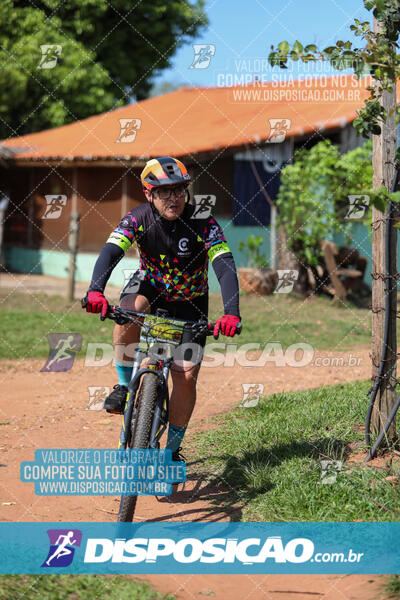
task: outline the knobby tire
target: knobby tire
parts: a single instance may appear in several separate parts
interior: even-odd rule
[[[143,375],[138,395],[136,417],[135,422],[130,426],[132,427],[130,439],[129,448],[136,449],[147,449],[149,446],[152,422],[157,398],[157,386],[158,376],[151,373],[147,373]],[[122,496],[118,516],[118,522],[132,522],[138,496],[134,496]]]

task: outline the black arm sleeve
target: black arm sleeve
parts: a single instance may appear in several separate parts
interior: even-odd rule
[[[239,287],[235,264],[232,254],[229,252],[215,258],[212,264],[219,283],[220,284],[225,314],[228,314],[236,316],[240,318],[239,305]]]
[[[122,258],[124,256],[124,252],[120,247],[115,244],[110,243],[106,243],[103,247],[97,260],[94,268],[91,283],[88,291],[97,291],[104,292],[108,280],[113,270]]]

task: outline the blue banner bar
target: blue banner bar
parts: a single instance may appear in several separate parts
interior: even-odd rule
[[[400,573],[400,555],[398,541],[400,537],[400,523],[145,523],[83,523],[0,523],[0,572],[9,574],[44,573],[89,573],[96,574],[117,573],[148,574],[152,573],[197,574],[385,574]]]

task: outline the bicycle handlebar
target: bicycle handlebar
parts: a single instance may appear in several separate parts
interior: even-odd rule
[[[137,322],[137,324],[142,326],[144,325],[137,320],[138,316],[139,318],[148,316],[148,313],[140,313],[140,312],[123,309],[116,305],[109,305],[106,317],[121,325],[131,322]],[[204,328],[206,328],[206,336],[212,336],[216,324],[212,322],[207,322],[207,326],[204,319]],[[190,324],[193,326],[202,324],[202,319],[197,321],[181,321],[184,323]],[[235,334],[240,335],[242,328],[241,322],[238,322]],[[81,300],[81,307],[86,309],[88,302],[86,297]],[[178,321],[182,320],[167,316],[164,318]]]

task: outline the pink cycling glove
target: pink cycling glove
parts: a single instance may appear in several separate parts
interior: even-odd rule
[[[92,313],[101,313],[101,320],[105,319],[107,313],[108,307],[108,303],[103,293],[98,291],[90,291],[87,295],[87,300],[86,311]]]
[[[237,329],[237,326],[240,320],[237,316],[231,315],[225,315],[217,320],[215,324],[214,330],[213,332],[214,338],[217,338],[219,331],[224,335],[228,336],[233,337]]]

